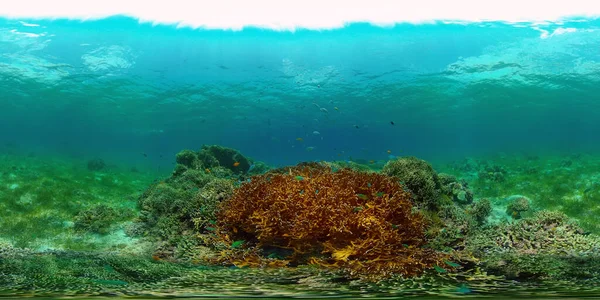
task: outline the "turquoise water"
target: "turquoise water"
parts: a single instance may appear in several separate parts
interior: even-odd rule
[[[598,103],[598,21],[572,22],[556,25],[506,24],[499,23],[398,25],[389,29],[355,23],[335,30],[282,32],[251,28],[239,31],[177,29],[172,26],[153,26],[125,18],[112,18],[97,21],[24,21],[41,26],[25,26],[18,20],[2,20],[0,45],[2,69],[1,128],[4,141],[63,152],[113,155],[122,160],[139,160],[141,151],[159,163],[159,156],[170,157],[182,148],[197,148],[199,144],[220,144],[238,149],[251,156],[275,165],[295,163],[302,160],[329,160],[343,158],[388,159],[387,149],[396,155],[417,155],[427,160],[502,151],[553,151],[598,150],[597,131],[600,127]],[[558,28],[570,28],[578,31],[551,35]],[[549,38],[542,38],[542,30],[549,32]]]
[[[63,222],[70,222],[77,208],[99,203],[135,208],[139,194],[154,181],[170,176],[178,151],[214,144],[235,148],[247,156],[275,167],[310,161],[351,161],[380,167],[389,160],[403,156],[416,156],[469,181],[477,198],[489,197],[495,205],[505,205],[511,195],[529,192],[535,209],[554,208],[584,222],[584,228],[596,234],[599,227],[593,213],[600,212],[597,169],[600,143],[600,19],[578,19],[545,24],[486,22],[477,23],[441,22],[378,27],[368,24],[349,24],[341,29],[278,31],[250,27],[240,31],[181,28],[145,23],[124,16],[89,21],[0,19],[0,195],[7,205],[0,204],[0,242],[7,239],[20,248],[117,251],[130,245],[123,232],[114,236],[85,238],[60,233]],[[481,283],[464,288],[460,280],[436,284],[426,281],[402,285],[393,283],[376,287],[333,280],[326,284],[306,274],[266,274],[268,280],[252,273],[245,277],[228,269],[204,287],[198,284],[206,274],[176,270],[171,280],[161,268],[147,283],[139,270],[127,272],[132,285],[130,294],[119,287],[123,273],[92,284],[115,285],[109,293],[96,287],[90,291],[87,281],[74,281],[83,291],[102,296],[147,295],[143,289],[162,289],[158,296],[169,296],[181,288],[182,295],[253,295],[257,297],[315,296],[334,297],[458,295],[467,296],[485,295],[538,297],[598,295],[595,288],[599,275],[571,289],[567,283],[519,286],[517,280],[481,278]],[[446,165],[470,157],[497,157],[496,163],[509,169],[505,186],[475,179],[476,172]],[[0,292],[0,296],[27,296],[37,285],[14,274],[11,280],[0,279],[0,288],[13,283],[18,289]],[[39,295],[76,295],[65,282],[47,284],[43,277]],[[88,159],[100,157],[111,165],[107,173],[90,173],[84,167]],[[40,198],[19,189],[51,193],[40,206],[26,206]],[[48,265],[65,264],[63,256],[45,253]],[[93,263],[102,271],[106,258],[82,258],[82,264]],[[20,257],[16,266],[36,267],[37,262]],[[584,207],[572,199],[583,199],[588,214],[574,209]],[[67,274],[49,267],[48,274]],[[82,279],[80,270],[68,274]],[[534,167],[542,173],[528,173]]]

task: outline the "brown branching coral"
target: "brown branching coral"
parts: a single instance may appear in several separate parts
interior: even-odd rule
[[[346,270],[352,275],[383,277],[396,273],[408,276],[420,274],[425,269],[441,263],[443,255],[422,247],[426,242],[424,236],[424,222],[422,216],[414,211],[410,196],[397,181],[381,174],[358,172],[346,169],[334,172],[322,165],[301,165],[254,177],[238,189],[231,198],[223,203],[219,214],[220,223],[219,236],[228,241],[243,240],[245,247],[236,251],[232,251],[222,260],[241,265],[261,265],[259,258],[264,249],[284,249],[289,252],[284,261],[294,265],[309,263]],[[276,263],[272,260],[264,260],[264,265]]]

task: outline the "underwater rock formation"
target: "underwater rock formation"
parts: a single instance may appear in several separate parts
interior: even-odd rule
[[[359,172],[344,168],[334,173],[329,167],[316,163],[307,163],[254,177],[237,189],[231,198],[223,202],[218,215],[219,235],[223,243],[233,245],[220,260],[241,266],[317,264],[323,266],[345,270],[352,276],[385,277],[395,273],[408,276],[417,275],[441,262],[446,255],[424,247],[426,240],[424,233],[425,222],[421,214],[414,211],[410,196],[399,182],[385,175]]]

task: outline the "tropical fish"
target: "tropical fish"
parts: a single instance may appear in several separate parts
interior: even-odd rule
[[[338,107],[334,107],[334,108],[336,111],[340,109]]]
[[[238,248],[245,242],[242,240],[237,240],[239,241],[234,241],[231,246],[232,249]]]
[[[299,181],[305,180],[304,179],[304,177],[302,176],[295,176],[295,179]]]
[[[363,200],[368,200],[368,196],[367,196],[363,194],[357,194],[358,197]]]
[[[211,170],[208,168],[207,168],[205,170],[207,173],[211,173]]]
[[[320,132],[318,131],[313,131],[313,135],[320,135]]]
[[[389,154],[391,154],[391,150],[389,150],[385,151]]]
[[[233,165],[233,167],[237,167],[241,164],[238,162],[234,162]]]
[[[311,151],[315,149],[315,147],[309,146],[311,147],[306,147],[306,151]]]
[[[370,160],[369,162],[370,164],[374,164],[376,162],[374,160]]]
[[[295,139],[297,140],[295,141],[303,142],[303,138],[299,137]]]

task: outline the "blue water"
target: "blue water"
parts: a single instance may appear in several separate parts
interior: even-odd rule
[[[170,168],[175,153],[184,148],[198,149],[202,144],[218,144],[235,148],[249,156],[273,165],[291,164],[305,160],[386,159],[390,155],[414,155],[431,160],[501,152],[555,151],[560,152],[600,150],[597,134],[600,127],[600,32],[598,19],[541,25],[492,23],[399,25],[384,28],[363,24],[351,24],[341,29],[281,31],[250,28],[239,31],[193,29],[143,23],[122,16],[94,21],[44,20],[0,20],[0,137],[3,142],[27,148],[78,156],[97,156],[130,162],[147,161]],[[561,34],[554,32],[559,28],[572,28]]]

